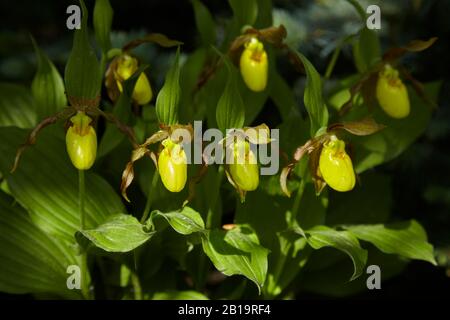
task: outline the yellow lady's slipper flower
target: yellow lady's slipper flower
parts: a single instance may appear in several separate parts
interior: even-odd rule
[[[185,152],[180,144],[175,143],[169,138],[162,142],[164,148],[160,154],[158,160],[158,168],[161,179],[165,187],[171,192],[177,192],[181,191],[184,187],[186,183],[187,179],[187,158]]]
[[[245,43],[245,48],[241,56],[240,61],[240,70],[244,81],[250,90],[257,92],[263,91],[266,88],[268,75],[268,60],[266,51],[264,49],[263,43],[256,38],[252,38],[246,45]]]
[[[387,64],[382,72],[379,73],[376,89],[376,95],[379,103],[383,110],[391,117],[399,119],[407,117],[410,112],[410,104],[407,90],[401,79],[400,80],[398,71]]]
[[[330,187],[337,191],[343,192],[353,190],[355,183],[355,175],[352,162],[345,150],[345,145],[344,141],[340,140],[335,136],[333,135],[328,142],[324,143],[320,156],[319,163],[319,168],[321,176]]]
[[[114,72],[115,77],[118,89],[121,93],[123,91],[122,82],[126,80],[131,77],[134,72],[138,69],[138,63],[136,59],[129,55],[125,54],[118,58],[116,70]],[[133,100],[135,101],[140,105],[146,104],[152,100],[153,94],[152,89],[149,82],[147,77],[143,71],[139,77],[136,83],[132,96]]]
[[[234,143],[233,148],[233,163],[229,164],[229,172],[233,180],[240,189],[244,191],[253,191],[258,187],[259,183],[259,170],[255,155],[250,149],[249,142],[245,141],[239,141]]]
[[[71,118],[72,126],[68,130],[66,134],[66,148],[69,156],[74,166],[80,170],[86,170],[92,167],[96,159],[97,145],[97,140],[96,133],[91,124],[92,119],[83,112],[79,112]]]

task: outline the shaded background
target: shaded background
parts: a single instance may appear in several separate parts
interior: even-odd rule
[[[443,80],[439,100],[439,106],[426,133],[411,147],[397,159],[378,168],[377,172],[384,172],[392,177],[394,195],[393,217],[418,220],[425,228],[436,250],[441,267],[437,268],[420,261],[411,262],[402,274],[383,283],[382,290],[360,294],[354,298],[404,297],[429,298],[450,297],[450,96],[450,18],[450,0],[416,0],[386,1],[370,1],[370,4],[379,4],[382,10],[382,28],[381,32],[383,49],[402,44],[414,39],[426,39],[437,35],[439,41],[431,48],[422,53],[409,55],[403,59],[403,63],[417,79],[423,82]],[[0,81],[11,81],[29,85],[36,69],[36,62],[29,34],[33,35],[62,73],[72,44],[72,32],[66,29],[66,8],[77,1],[45,1],[17,0],[0,2]],[[302,1],[274,0],[274,24],[283,23],[288,30],[288,41],[307,55],[322,74],[338,39],[347,34],[355,33],[360,27],[359,19],[352,7],[342,0]],[[184,42],[184,52],[191,52],[195,47],[198,39],[192,6],[188,0],[110,0],[115,12],[113,24],[113,46],[121,46],[130,39],[149,32],[159,32]],[[153,46],[142,51],[152,67],[151,80],[159,88],[163,80],[165,64],[168,58],[168,53]],[[355,72],[350,48],[345,48],[335,68],[334,77],[339,78]],[[226,0],[209,0],[204,2],[218,21],[232,15]],[[301,77],[285,62],[279,61],[278,68],[289,83],[296,84]],[[280,118],[274,107],[266,106],[258,118],[275,127]],[[87,1],[88,8],[92,13],[93,1]],[[302,294],[298,297],[321,297],[314,295]],[[16,297],[0,294],[1,298]],[[369,4],[368,0],[360,3]]]

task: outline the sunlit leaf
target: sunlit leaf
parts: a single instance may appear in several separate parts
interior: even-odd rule
[[[419,223],[414,220],[389,224],[362,225],[346,226],[345,228],[357,237],[362,240],[370,242],[376,246],[380,250],[385,253],[392,254],[397,254],[407,258],[427,261],[435,265],[436,263],[433,252],[433,246],[427,242],[427,239],[425,231]]]
[[[309,245],[316,250],[325,247],[332,247],[343,252],[349,256],[353,262],[354,270],[353,274],[349,280],[353,280],[359,277],[364,271],[367,260],[367,251],[361,248],[358,240],[351,232],[345,231],[338,231],[325,226],[317,226],[306,231],[298,232],[300,234],[305,234]]]
[[[4,127],[9,126],[15,126],[21,128],[32,128],[36,123],[37,116],[36,115],[36,105],[28,89],[22,86],[8,83],[0,83],[0,126]]]
[[[78,264],[73,251],[68,244],[57,241],[35,226],[24,209],[18,205],[14,203],[14,199],[0,191],[0,291],[17,294],[24,293],[53,293],[68,298],[81,298],[79,290],[68,290],[66,282],[69,275],[66,271],[69,266]]]
[[[218,270],[229,276],[238,274],[243,275],[254,282],[260,291],[263,286],[266,278],[268,265],[267,258],[269,251],[260,245],[256,234],[248,226],[238,226],[229,231],[215,230],[208,232],[202,240],[203,249]]]
[[[144,226],[134,217],[127,214],[120,214],[109,217],[106,222],[93,229],[83,230],[79,232],[94,243],[93,244],[102,249],[109,252],[128,252],[138,247],[150,239],[154,232],[144,232]]]

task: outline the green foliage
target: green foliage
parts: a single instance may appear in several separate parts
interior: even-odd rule
[[[242,128],[245,120],[245,111],[243,102],[237,84],[237,72],[225,56],[223,57],[228,73],[228,78],[223,92],[217,104],[216,117],[217,124],[220,130],[224,132],[226,129],[237,128]]]
[[[206,46],[210,45],[214,45],[216,41],[216,28],[215,23],[211,14],[206,6],[199,0],[192,0],[192,2],[194,9],[196,24],[201,36],[203,44]]]
[[[377,36],[376,31],[368,29],[365,27],[360,30],[358,40],[354,42],[353,48],[353,52],[356,66],[359,72],[364,72],[370,69],[371,65],[372,66],[381,59],[381,53],[380,44]]]
[[[229,276],[239,274],[244,275],[255,283],[260,291],[264,284],[267,271],[267,256],[269,251],[260,245],[256,233],[249,227],[245,225],[240,225],[229,231],[215,230],[208,232],[202,240],[203,249],[218,270]]]
[[[65,80],[66,92],[70,100],[73,99],[82,101],[95,99],[100,94],[100,85],[99,81],[100,77],[100,67],[96,55],[89,42],[87,21],[88,17],[88,13],[83,0],[80,0],[82,12],[81,28],[74,31],[73,47],[67,62],[65,70]]]
[[[15,126],[21,128],[32,128],[36,123],[37,116],[36,113],[36,104],[34,101],[29,89],[23,86],[9,83],[0,83],[0,93],[1,97],[0,104],[0,126]]]
[[[299,230],[297,233],[304,235],[309,245],[316,250],[329,246],[337,249],[348,255],[352,260],[354,267],[354,272],[350,279],[350,281],[358,277],[363,273],[367,258],[367,251],[361,248],[358,240],[351,232],[343,231],[337,231],[325,226],[317,226],[307,231]]]
[[[38,118],[41,119],[49,116],[67,106],[67,100],[65,94],[64,82],[57,69],[47,56],[38,46],[33,38],[32,39],[38,62],[38,68],[32,83],[31,88],[34,100],[36,101],[36,113]]]
[[[110,4],[109,0],[96,0],[94,8],[93,21],[96,38],[102,49],[103,53],[107,53],[111,46],[110,33],[112,24],[113,16],[113,10]]]
[[[232,9],[237,22],[238,26],[253,25],[258,15],[258,1],[256,0],[238,1],[240,0],[229,0],[229,3]]]
[[[304,103],[309,115],[311,124],[311,130],[310,128],[311,137],[314,137],[319,129],[327,125],[328,121],[328,111],[322,97],[322,83],[320,75],[308,59],[304,55],[299,52],[295,51],[295,53],[302,62],[307,76],[307,81],[304,94]]]
[[[433,253],[433,247],[427,241],[426,233],[420,224],[419,224],[414,220],[409,221],[384,225],[365,225],[347,226],[346,228],[359,239],[370,242],[376,246],[380,250],[385,253],[396,254],[411,259],[424,260],[436,265]]]
[[[118,214],[112,216],[104,223],[93,229],[80,231],[82,235],[91,241],[96,246],[108,252],[128,252],[138,247],[150,239],[153,233],[149,232],[144,232],[143,227],[137,219],[130,215],[124,214]]]
[[[14,200],[0,191],[0,291],[15,293],[51,293],[60,295],[67,298],[77,298],[77,292],[67,290],[66,283],[67,274],[65,269],[69,266],[77,264],[76,257],[68,244],[56,240],[45,233],[34,225],[23,208],[13,202]]]
[[[394,119],[385,114],[376,101],[373,92],[378,72],[388,61],[382,52],[378,33],[363,27],[338,45],[324,76],[320,74],[305,50],[287,46],[284,27],[272,26],[272,0],[228,0],[233,16],[218,21],[201,0],[192,0],[193,12],[201,43],[190,52],[182,53],[181,43],[162,34],[151,34],[132,40],[119,49],[110,41],[113,11],[108,0],[96,0],[94,10],[95,47],[89,42],[88,13],[82,0],[83,17],[80,31],[76,29],[63,80],[52,61],[33,41],[38,62],[37,72],[29,87],[0,82],[0,292],[44,294],[68,299],[98,297],[129,299],[191,299],[288,298],[304,291],[339,297],[358,293],[367,288],[364,275],[367,265],[376,264],[383,269],[383,281],[399,274],[411,258],[436,265],[434,250],[421,224],[415,220],[395,221],[392,174],[377,167],[399,157],[427,130],[433,111],[430,102],[437,100],[441,82],[421,84],[407,77],[411,111],[407,118]],[[189,127],[195,121],[202,121],[203,129],[218,127],[224,133],[227,129],[259,126],[263,121],[280,129],[280,139],[269,142],[280,144],[280,172],[271,176],[260,176],[258,188],[245,194],[245,203],[229,178],[228,165],[188,164],[188,182],[183,190],[174,194],[165,189],[155,166],[164,141],[177,126]],[[138,50],[145,54],[149,48],[166,59],[165,63],[152,69],[151,80],[163,85],[157,95],[155,106],[133,104],[132,97],[138,78],[148,66],[146,60],[122,84],[122,92],[110,102],[101,89],[105,67],[117,55],[126,53],[138,58],[137,46],[149,43]],[[78,111],[87,112],[100,140],[96,166],[79,176],[66,154],[63,125]],[[344,141],[357,176],[355,189],[344,193],[334,191],[323,181],[317,161],[323,146],[335,134]],[[252,92],[245,84],[238,69],[239,56],[250,37],[255,36],[264,43],[269,65],[267,87],[261,92]],[[358,71],[340,80],[331,75],[339,54],[350,42],[353,47],[353,59]],[[67,289],[67,266],[81,265],[84,280],[82,291]],[[397,58],[405,51],[419,51],[436,41],[430,40],[390,52]],[[290,62],[306,85],[297,87],[291,74],[281,73]],[[126,186],[132,201],[125,206],[119,194]],[[364,21],[366,14],[357,1],[349,0]],[[284,179],[293,196],[287,197],[281,183]],[[340,83],[328,95],[328,81]],[[100,64],[93,48],[101,50]],[[183,140],[186,153],[192,145]]]
[[[154,213],[160,215],[166,219],[173,229],[179,233],[184,235],[188,235],[197,232],[204,231],[205,226],[203,220],[198,212],[189,207],[185,207],[180,211],[176,211],[165,213],[155,211]]]
[[[180,83],[179,85],[180,70],[179,59],[180,51],[179,46],[172,66],[166,75],[166,79],[163,87],[160,91],[157,97],[156,104],[156,112],[160,123],[168,125],[172,125],[178,123],[178,111],[180,95]]]

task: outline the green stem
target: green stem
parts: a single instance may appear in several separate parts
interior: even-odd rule
[[[290,216],[287,217],[288,230],[294,228],[297,224],[297,214],[299,210],[300,204],[304,193],[305,185],[304,179],[302,179],[296,194],[293,205],[290,211]],[[273,279],[273,283],[274,285],[278,284],[279,280],[284,268],[287,258],[289,252],[292,246],[292,243],[286,242],[285,246],[282,250],[280,247],[280,255],[277,262],[274,272]],[[268,294],[268,298],[271,299],[273,298],[272,294]],[[283,250],[285,253],[287,254],[283,254]],[[273,292],[274,288],[271,288]]]
[[[347,0],[350,4],[354,6],[355,9],[359,15],[364,25],[367,17],[366,13],[364,9],[361,5],[357,0]]]
[[[215,188],[214,186],[212,197],[211,195],[211,200],[209,204],[206,223],[206,229],[210,229],[219,225],[220,225],[220,221],[221,217],[217,212],[216,210],[215,210],[220,189],[224,173],[224,167],[221,165],[218,170],[217,178]]]
[[[153,201],[154,197],[153,196],[153,192],[156,188],[159,176],[158,170],[156,168],[148,191],[146,204],[144,210],[141,220],[141,223],[145,223],[145,222],[148,218]]]
[[[133,271],[131,274],[131,280],[134,292],[134,296],[135,300],[143,300],[142,291],[139,278],[136,272]]]
[[[218,197],[224,173],[224,167],[221,165],[218,170],[216,183],[213,189],[213,194],[212,194],[209,202],[207,215],[206,222],[206,229],[210,229],[219,226],[221,221],[221,215],[217,213],[216,209]],[[197,279],[196,288],[199,292],[202,290],[205,283],[208,269],[207,271],[206,255],[201,251],[200,252],[198,263]]]
[[[99,82],[99,86],[100,90],[102,86],[102,83],[105,72],[107,60],[107,54],[106,54],[102,52],[100,61],[100,65]]]
[[[289,223],[288,228],[292,228],[296,226],[297,222],[297,216],[299,209],[301,200],[303,196],[305,188],[305,183],[304,179],[302,179],[299,186],[291,211],[291,215]]]
[[[324,77],[325,79],[329,79],[333,71],[338,58],[342,47],[342,42],[338,44],[334,51],[331,59],[327,67],[326,72]]]
[[[85,212],[84,208],[85,202],[85,177],[84,170],[78,170],[79,182],[79,206],[80,226],[80,230],[84,230],[86,226],[85,223]],[[86,299],[89,299],[88,275],[87,258],[87,252],[83,252],[81,256],[81,288],[83,295]]]

